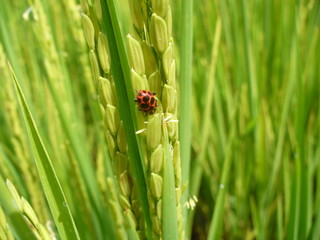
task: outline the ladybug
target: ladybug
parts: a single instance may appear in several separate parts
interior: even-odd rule
[[[157,106],[157,101],[154,96],[156,93],[148,91],[149,90],[141,90],[136,92],[138,93],[134,101],[139,105],[139,111],[142,111],[150,114],[154,114],[155,111],[158,105]]]

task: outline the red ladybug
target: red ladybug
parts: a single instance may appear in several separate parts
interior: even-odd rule
[[[134,101],[138,103],[139,107],[139,111],[142,111],[150,114],[154,114],[155,111],[158,105],[157,106],[157,101],[154,96],[157,93],[153,93],[147,90],[141,90],[136,92],[138,93]]]

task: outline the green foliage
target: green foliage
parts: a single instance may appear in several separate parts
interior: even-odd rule
[[[56,1],[52,0],[8,1],[0,0],[0,211],[0,237],[20,239],[36,239],[40,236],[54,235],[59,239],[152,239],[155,217],[162,216],[162,239],[175,239],[180,235],[179,210],[184,218],[182,226],[186,239],[271,239],[320,240],[320,70],[319,66],[320,46],[320,2],[315,0],[285,1],[216,1],[172,1],[126,0],[116,1],[80,0]],[[179,142],[172,142],[170,133],[176,122],[164,122],[161,115],[138,115],[134,99],[134,88],[131,77],[137,79],[138,84],[158,88],[159,112],[166,105],[169,110],[175,104],[168,96],[178,95]],[[177,80],[177,84],[159,85],[163,76]],[[19,194],[12,195],[12,187],[5,187],[6,178],[11,182]],[[181,188],[175,189],[179,169],[182,175]],[[181,195],[181,209],[177,210],[176,197]],[[149,153],[151,161],[149,169],[146,157]],[[156,132],[157,141],[149,133]],[[25,211],[20,204],[20,200],[25,203]],[[34,225],[34,219],[39,219],[39,225]],[[150,190],[156,200],[150,199]],[[141,33],[151,30],[146,36]]]

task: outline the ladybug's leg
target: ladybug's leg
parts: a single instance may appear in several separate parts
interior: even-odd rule
[[[156,93],[154,92],[151,94],[156,95]]]

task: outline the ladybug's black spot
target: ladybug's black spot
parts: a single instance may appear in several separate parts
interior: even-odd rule
[[[148,108],[150,106],[147,104],[142,104],[140,105],[142,109]]]
[[[151,98],[150,104],[153,105],[155,100],[154,98]]]
[[[141,99],[139,97],[137,100],[138,103],[141,103]]]
[[[140,96],[142,96],[142,93],[137,94]]]
[[[148,96],[144,96],[143,99],[143,100],[146,104],[150,99],[150,97]]]
[[[148,92],[148,95],[151,96],[152,96],[152,94],[149,90]]]
[[[143,93],[146,93],[146,90],[143,90]]]

